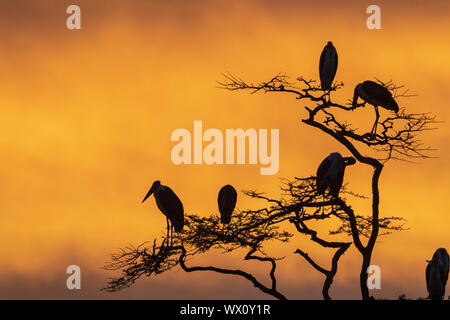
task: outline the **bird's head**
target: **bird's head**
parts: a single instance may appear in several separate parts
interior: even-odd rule
[[[432,266],[436,266],[434,265],[438,266],[439,264],[439,257],[438,255],[434,255],[431,260],[430,263]]]
[[[327,46],[331,46],[334,44],[330,41],[328,41]]]
[[[399,111],[399,107],[397,103],[393,98],[391,104],[391,109],[396,113],[400,112]]]
[[[152,185],[151,187],[142,201],[142,203],[149,197],[153,194],[157,187],[159,187],[161,184],[159,180],[156,180]]]
[[[433,256],[434,259],[435,255],[437,258],[441,259],[441,261],[445,261],[447,259],[448,255],[448,254],[445,248],[439,248],[439,250],[438,248]]]
[[[352,104],[353,109],[352,110],[358,107],[358,103],[357,102],[358,98],[360,95],[360,90],[362,85],[361,83],[357,85],[356,86],[354,90],[354,94]]]

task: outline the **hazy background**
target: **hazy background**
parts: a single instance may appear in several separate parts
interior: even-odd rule
[[[111,253],[128,244],[137,244],[161,235],[167,223],[152,200],[142,206],[141,201],[154,179],[170,185],[181,198],[187,212],[207,215],[217,212],[216,194],[222,185],[231,183],[239,190],[255,189],[279,196],[279,179],[313,175],[321,160],[332,151],[347,152],[319,131],[299,123],[306,106],[288,95],[251,95],[246,92],[231,93],[217,88],[215,81],[222,79],[221,73],[229,71],[251,81],[266,80],[280,71],[295,77],[318,78],[318,60],[323,46],[331,39],[339,52],[339,66],[335,80],[344,81],[345,87],[337,97],[343,102],[352,97],[354,87],[358,82],[375,77],[407,85],[418,97],[399,100],[399,104],[411,112],[433,112],[444,122],[439,129],[422,135],[424,142],[438,149],[437,158],[418,164],[392,162],[385,166],[381,179],[381,216],[405,216],[410,230],[379,239],[371,262],[382,269],[382,289],[370,292],[378,297],[393,298],[404,292],[409,297],[425,297],[425,262],[438,247],[449,247],[449,216],[446,202],[449,194],[449,162],[448,95],[450,87],[450,41],[448,36],[450,5],[448,1],[381,1],[382,30],[369,31],[366,27],[366,8],[373,2],[357,1],[124,1],[2,1],[0,9],[0,298],[132,298],[153,299],[268,298],[244,280],[210,273],[185,273],[177,269],[155,278],[139,280],[134,287],[119,293],[104,293],[99,290],[112,274],[101,269]],[[203,120],[203,129],[252,128],[280,129],[280,170],[276,176],[260,176],[259,165],[174,166],[170,159],[172,130],[185,127],[192,132],[194,120]],[[322,276],[293,251],[299,246],[328,267],[332,252],[311,244],[309,237],[297,236],[291,244],[269,244],[270,252],[279,257],[285,256],[278,269],[280,291],[291,299],[321,299]],[[343,257],[330,293],[335,299],[359,298],[360,254],[352,247]],[[243,252],[231,256],[209,253],[191,262],[244,268],[267,280],[268,266],[242,261]],[[357,164],[347,171],[346,180],[352,190],[369,195],[370,170]],[[82,268],[82,291],[66,290],[66,266],[76,264]],[[82,9],[82,30],[66,30],[66,7],[77,3]],[[370,129],[373,123],[374,108],[367,108],[354,115]],[[239,194],[237,207],[243,209],[261,207]],[[369,213],[369,203],[353,204],[360,213]]]

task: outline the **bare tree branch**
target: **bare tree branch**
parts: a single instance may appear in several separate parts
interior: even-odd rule
[[[404,230],[404,219],[397,217],[379,217],[379,180],[384,164],[391,159],[409,161],[413,159],[423,159],[430,158],[430,152],[435,150],[426,146],[418,139],[418,135],[422,132],[435,129],[434,125],[439,123],[434,116],[428,113],[407,113],[405,108],[384,118],[377,119],[376,126],[382,128],[381,132],[374,134],[370,132],[361,132],[346,121],[339,119],[337,111],[350,111],[366,106],[366,102],[354,106],[351,100],[344,104],[332,102],[331,93],[323,90],[312,80],[307,80],[300,76],[294,81],[290,81],[286,75],[278,74],[268,81],[257,84],[247,83],[243,80],[227,73],[224,81],[219,83],[220,87],[227,90],[249,90],[253,93],[259,92],[270,93],[290,93],[295,94],[297,99],[309,101],[315,104],[315,108],[305,107],[308,116],[302,122],[321,131],[330,136],[340,143],[361,163],[368,165],[373,168],[372,181],[372,212],[370,218],[355,214],[350,206],[341,198],[320,202],[310,198],[300,199],[311,201],[321,209],[331,205],[333,212],[327,214],[337,217],[341,220],[341,225],[330,234],[346,233],[352,236],[353,242],[363,257],[363,261],[360,275],[360,283],[363,299],[369,299],[368,289],[366,285],[367,275],[366,270],[370,263],[373,248],[379,235],[384,235],[396,230]],[[388,89],[396,99],[413,97],[404,86],[397,85],[391,80],[386,82],[376,79],[378,83]],[[292,204],[291,208],[280,202],[279,205],[284,210],[301,212],[307,205]],[[295,251],[300,254],[314,267],[324,274],[326,270],[319,266],[302,250]],[[361,151],[361,145],[377,152],[379,156],[364,155]],[[333,84],[331,92],[342,88],[342,83]],[[306,232],[304,226],[298,221],[296,229]],[[361,240],[361,236],[369,238],[365,246]],[[380,234],[380,229],[388,230]],[[335,210],[333,205],[337,205],[339,209]]]
[[[367,216],[356,214],[348,202],[348,198],[369,199],[349,190],[343,186],[338,197],[318,193],[315,176],[282,180],[282,196],[278,198],[253,190],[244,191],[245,195],[265,202],[261,209],[236,210],[230,224],[224,226],[217,215],[203,217],[193,214],[185,215],[185,231],[174,235],[170,242],[165,238],[159,246],[154,240],[152,247],[145,243],[137,247],[129,246],[111,257],[111,262],[104,267],[108,270],[122,270],[121,276],[111,279],[102,290],[115,291],[129,287],[142,276],[155,276],[179,265],[185,272],[208,271],[239,276],[251,282],[257,289],[278,299],[287,299],[277,290],[276,268],[278,259],[264,253],[264,246],[267,241],[289,242],[293,235],[281,229],[282,225],[293,224],[299,234],[309,236],[312,241],[325,248],[336,249],[331,259],[331,267],[327,269],[319,265],[304,250],[298,249],[294,252],[300,255],[316,270],[325,275],[322,291],[324,299],[330,299],[329,290],[338,269],[338,262],[353,242],[363,258],[360,275],[360,285],[363,299],[369,299],[366,271],[378,236],[405,229],[406,220],[400,217],[379,217],[379,178],[385,163],[391,159],[408,160],[429,158],[432,149],[423,145],[419,138],[421,132],[436,129],[432,126],[439,123],[433,115],[426,113],[407,113],[405,107],[399,112],[378,120],[379,133],[363,132],[340,118],[337,111],[346,112],[365,107],[365,103],[354,106],[351,102],[344,104],[332,102],[331,93],[342,88],[344,83],[338,82],[333,84],[330,92],[322,90],[317,82],[299,77],[292,81],[284,74],[279,73],[267,81],[254,84],[228,73],[224,75],[225,80],[218,83],[219,87],[231,91],[248,90],[252,93],[291,93],[299,100],[311,101],[316,106],[306,107],[307,115],[301,122],[318,129],[342,144],[360,163],[370,166],[373,171],[371,195],[372,213]],[[225,254],[239,249],[248,252],[243,259],[270,263],[270,286],[265,285],[248,272],[209,266],[186,266],[186,259],[207,252],[212,249],[219,249]],[[332,219],[338,227],[329,231],[329,236],[340,234],[348,235],[352,242],[332,241],[319,236],[316,230],[311,228],[311,224]],[[393,81],[383,82],[377,79],[378,83],[390,90],[395,98],[407,98],[412,96],[404,86],[395,85]],[[362,145],[380,156],[368,155],[361,151]],[[363,245],[362,238],[368,238],[367,243]]]

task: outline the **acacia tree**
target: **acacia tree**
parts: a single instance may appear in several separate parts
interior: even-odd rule
[[[282,180],[282,195],[279,199],[254,190],[244,191],[245,195],[265,202],[265,207],[258,209],[236,210],[229,225],[222,225],[217,215],[203,217],[196,214],[186,214],[185,219],[185,229],[170,239],[163,237],[160,244],[156,239],[150,245],[146,243],[121,249],[104,268],[108,270],[121,270],[121,275],[108,281],[103,290],[115,291],[130,287],[139,277],[157,275],[178,266],[185,272],[208,271],[241,277],[247,280],[261,291],[278,299],[287,299],[277,288],[276,267],[279,259],[266,253],[264,246],[269,241],[288,242],[295,235],[281,229],[291,223],[299,234],[309,236],[312,241],[325,248],[334,249],[329,269],[320,265],[300,248],[294,252],[302,257],[316,270],[324,275],[322,294],[325,299],[330,299],[329,290],[338,269],[339,260],[353,243],[362,256],[360,276],[360,287],[363,300],[370,298],[367,283],[367,271],[377,238],[396,230],[403,230],[405,221],[402,217],[381,217],[379,210],[379,179],[385,163],[392,159],[407,160],[430,157],[426,153],[432,149],[423,146],[418,137],[418,133],[431,129],[431,125],[436,123],[435,117],[426,113],[407,113],[403,107],[398,113],[379,119],[377,125],[382,128],[381,132],[374,134],[353,128],[345,119],[345,113],[366,105],[339,104],[332,101],[330,93],[322,90],[314,81],[300,77],[291,82],[287,76],[279,74],[268,81],[255,84],[250,83],[227,73],[224,81],[219,83],[220,87],[231,91],[248,90],[252,92],[293,94],[299,100],[313,102],[315,107],[306,106],[307,116],[301,120],[303,124],[316,128],[339,142],[362,164],[369,166],[373,169],[371,180],[371,196],[366,198],[343,187],[338,197],[332,197],[329,193],[322,195],[318,193],[314,176]],[[187,259],[203,253],[217,248],[225,254],[238,250],[245,250],[244,260],[254,260],[270,264],[269,280],[271,285],[266,285],[250,273],[239,269],[227,269],[214,266],[187,266]],[[355,213],[348,199],[356,197],[371,200],[372,213],[366,216]],[[310,225],[321,221],[333,220],[337,228],[329,231],[329,239],[319,235]],[[409,96],[407,90],[390,82],[378,82],[390,90],[396,98]],[[347,235],[349,241],[332,241],[333,236],[339,234]],[[342,89],[343,83],[334,83],[331,92]],[[377,156],[368,155],[360,150],[364,147],[369,151],[374,150]]]

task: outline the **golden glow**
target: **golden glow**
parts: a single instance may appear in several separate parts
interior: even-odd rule
[[[420,5],[382,3],[382,31],[368,31],[365,26],[365,7],[357,2],[309,5],[291,1],[188,1],[149,2],[131,1],[77,1],[82,10],[82,31],[65,30],[65,4],[59,1],[44,6],[23,1],[0,5],[0,101],[0,235],[0,297],[11,297],[3,284],[19,276],[39,288],[43,278],[62,277],[62,282],[40,289],[41,297],[54,297],[64,284],[65,268],[70,264],[80,264],[97,275],[86,297],[114,297],[97,291],[109,274],[100,268],[117,248],[131,243],[137,244],[159,235],[165,227],[165,219],[158,213],[153,200],[141,206],[140,201],[155,178],[172,187],[181,198],[187,212],[207,215],[216,212],[216,195],[222,185],[232,183],[238,190],[255,189],[279,195],[279,178],[314,174],[318,163],[332,151],[346,152],[327,136],[299,123],[305,107],[290,96],[232,93],[218,89],[215,82],[227,71],[252,81],[264,80],[281,71],[293,77],[317,78],[319,54],[328,40],[332,40],[339,53],[339,66],[336,78],[346,85],[338,97],[344,102],[351,97],[355,83],[375,77],[404,84],[419,96],[398,102],[413,112],[433,112],[444,122],[438,130],[423,134],[424,141],[437,149],[439,158],[426,161],[419,165],[396,162],[387,163],[381,178],[381,215],[406,217],[410,230],[379,239],[372,262],[382,268],[382,290],[373,294],[392,298],[404,292],[412,297],[425,296],[425,259],[429,259],[436,248],[450,245],[448,229],[450,218],[446,205],[450,178],[448,164],[450,131],[447,125],[450,84],[449,37],[448,2],[427,3],[426,9]],[[259,166],[174,166],[170,159],[170,133],[179,127],[192,130],[193,120],[201,120],[206,128],[280,128],[280,170],[276,176],[259,176]],[[181,272],[173,272],[158,279],[140,280],[151,288],[138,294],[142,298],[234,298],[237,286],[244,297],[263,297],[245,282],[236,281],[236,287],[226,287],[227,278],[210,275],[186,275]],[[331,253],[312,245],[306,237],[299,237],[291,245],[269,245],[276,256],[288,256],[280,267],[280,290],[293,298],[320,298],[321,277],[293,252],[296,246],[303,247],[327,266]],[[353,249],[344,256],[331,294],[338,298],[358,297],[359,254]],[[369,172],[363,166],[354,166],[347,171],[350,188],[369,195]],[[240,255],[229,257],[214,254],[216,262],[243,267]],[[240,194],[237,207],[244,209],[262,204],[250,201]],[[185,296],[180,288],[193,284],[203,289]],[[372,119],[374,112],[368,107],[359,120]],[[161,293],[151,289],[166,284],[173,289]],[[26,298],[34,295],[25,289],[16,296]],[[357,208],[368,211],[369,203],[356,203]]]

